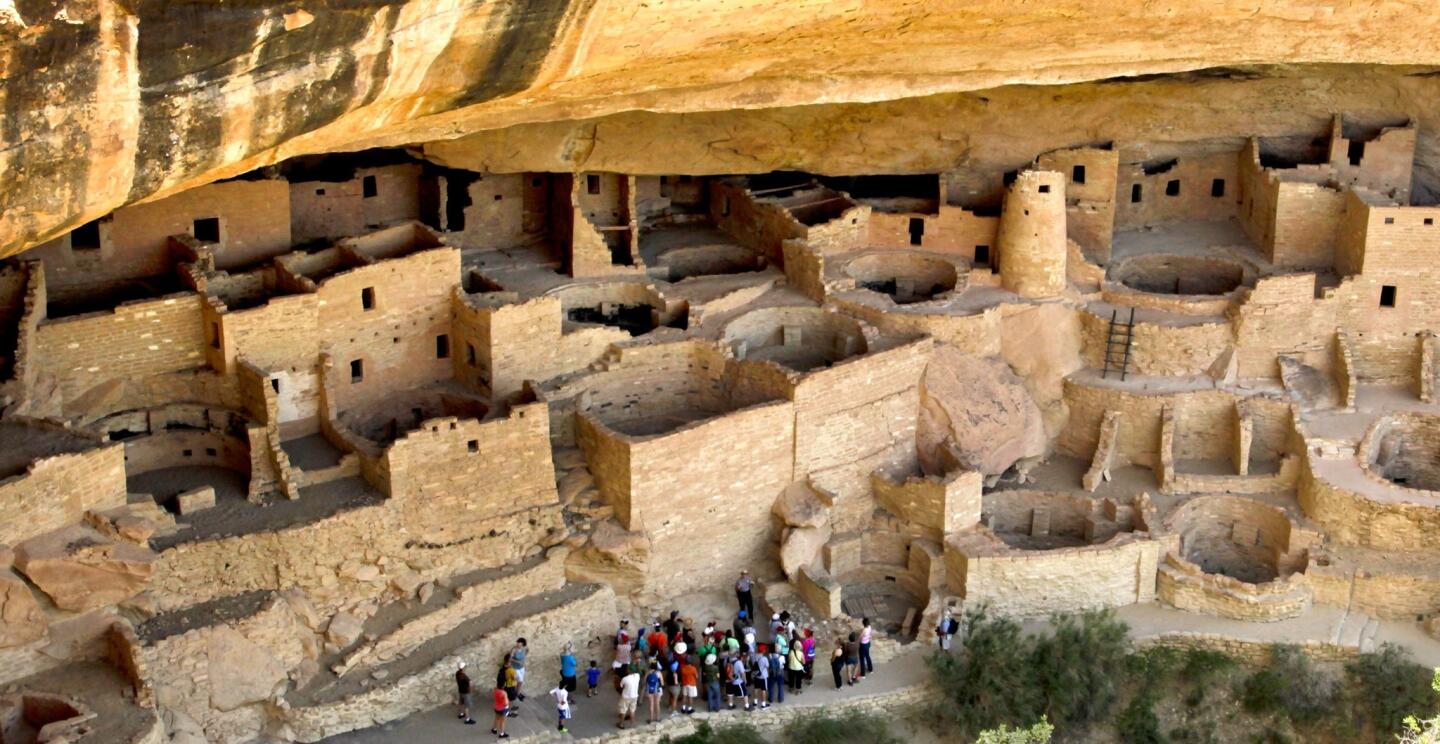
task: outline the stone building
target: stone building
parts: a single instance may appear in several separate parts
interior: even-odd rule
[[[695,591],[724,591],[735,572],[752,570],[767,604],[839,624],[881,598],[885,636],[909,643],[949,608],[980,605],[1017,617],[1151,602],[1228,621],[1275,622],[1325,606],[1408,623],[1440,615],[1440,426],[1434,329],[1440,321],[1440,210],[1416,184],[1419,124],[1403,116],[1335,116],[1326,130],[1174,142],[1050,142],[1010,168],[856,174],[543,172],[522,166],[481,173],[394,149],[295,160],[115,210],[0,265],[0,679],[40,695],[64,668],[93,664],[157,732],[179,720],[210,741],[248,741],[261,734],[309,742],[439,705],[456,654],[493,663],[514,634],[547,648],[605,633],[616,613],[650,614]]]

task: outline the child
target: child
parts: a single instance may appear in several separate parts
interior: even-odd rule
[[[597,693],[597,689],[600,678],[600,671],[596,662],[598,661],[591,659],[587,671],[587,697],[594,697]]]
[[[550,695],[556,700],[558,722],[557,727],[559,733],[566,733],[567,729],[565,724],[567,719],[571,718],[571,713],[569,705],[569,693],[562,684],[551,690]]]
[[[503,687],[498,685],[493,689],[494,711],[495,717],[492,729],[492,734],[496,734],[498,738],[509,738],[509,734],[505,732],[506,719],[512,712],[509,706],[509,697]]]

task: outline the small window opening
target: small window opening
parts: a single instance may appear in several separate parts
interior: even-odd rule
[[[361,295],[362,307],[365,310],[373,310],[375,306],[375,297],[374,288],[370,287],[362,289]]]
[[[1142,200],[1142,185],[1137,183],[1132,185],[1130,197],[1131,203],[1140,203]]]
[[[271,386],[274,392],[278,394],[280,392],[281,384],[280,380],[277,378],[271,378],[270,381]]]
[[[1347,151],[1348,162],[1352,166],[1359,166],[1365,154],[1365,141],[1349,141]]]
[[[217,449],[213,448],[206,448],[206,452],[207,456],[214,457],[218,455]]]
[[[84,223],[71,232],[71,250],[97,250],[101,247],[100,240],[99,220]]]
[[[542,180],[537,177],[531,179],[531,186],[534,188],[538,188],[542,186]]]
[[[1379,304],[1382,307],[1392,308],[1396,306],[1397,287],[1392,285],[1382,285]]]
[[[477,355],[475,347],[472,344],[466,343],[467,351],[467,362],[469,366],[477,366]]]
[[[326,194],[326,190],[323,188],[319,188],[314,192],[318,196],[323,196]]]
[[[494,201],[500,201],[503,199],[503,195],[497,194],[493,197]]]
[[[591,195],[597,195],[601,193],[601,183],[599,175],[592,174],[586,176],[587,182],[587,192]]]
[[[1384,217],[1384,224],[1388,225],[1392,225],[1396,222],[1394,217]]]
[[[1422,223],[1426,226],[1434,226],[1434,218],[1424,218]]]
[[[911,245],[922,245],[925,226],[923,218],[910,218],[909,223],[909,241]]]
[[[1165,194],[1172,197],[1180,195],[1180,182],[1178,179],[1174,179],[1167,182],[1165,190]]]
[[[190,449],[184,449],[181,454],[185,457],[192,457],[194,452]]]
[[[221,348],[220,327],[219,322],[211,322],[210,325],[210,348],[217,349]]]
[[[722,198],[721,211],[722,216],[730,216],[730,197],[727,195]]]
[[[1216,198],[1223,197],[1226,191],[1226,183],[1224,179],[1217,178],[1212,180],[1211,191],[1211,196]]]
[[[989,265],[990,261],[990,249],[988,245],[976,245],[974,253],[974,264],[979,265]]]
[[[475,453],[479,450],[478,444],[478,440],[469,440],[467,443],[468,452]]]
[[[436,357],[439,359],[447,359],[450,355],[450,351],[448,334],[441,334],[436,336]]]
[[[1043,184],[1038,187],[1038,193],[1050,193],[1050,186],[1047,184]]]
[[[195,219],[193,225],[193,231],[195,239],[201,242],[216,243],[220,241],[220,225],[219,218],[214,217]]]
[[[363,360],[352,360],[350,363],[351,383],[357,383],[362,381],[364,373],[363,366]]]
[[[1072,169],[1072,182],[1078,184],[1084,184],[1086,181],[1086,170],[1084,165],[1075,165]]]
[[[363,178],[362,183],[363,198],[373,198],[378,196],[378,186],[376,176],[372,175],[368,175]]]

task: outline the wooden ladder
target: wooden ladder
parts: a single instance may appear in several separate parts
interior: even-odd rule
[[[1108,378],[1109,371],[1117,371],[1122,381],[1126,378],[1131,354],[1135,308],[1130,308],[1128,320],[1119,320],[1118,310],[1113,310],[1108,329],[1102,378]]]

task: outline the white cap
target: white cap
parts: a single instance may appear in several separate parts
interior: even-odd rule
[[[707,665],[714,664],[716,660],[716,655],[712,653],[706,655],[705,662]]]
[[[675,652],[683,655],[687,650],[687,645],[683,642],[678,642],[675,646]]]
[[[776,621],[780,620],[780,616],[779,613],[775,613],[773,614],[772,615],[772,621]]]
[[[753,633],[746,633],[744,639],[745,643],[749,644],[754,642],[755,638]]]
[[[466,663],[463,659],[458,662],[458,668],[460,669],[464,669],[466,665]]]

